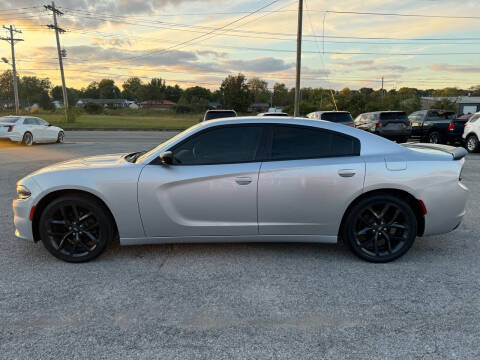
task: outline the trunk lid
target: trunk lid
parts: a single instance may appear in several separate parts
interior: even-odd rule
[[[468,154],[467,150],[461,147],[455,147],[446,145],[425,143],[409,143],[401,145],[411,150],[426,153],[437,153],[449,154],[453,160],[460,160]]]

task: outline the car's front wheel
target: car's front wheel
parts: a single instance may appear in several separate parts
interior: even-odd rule
[[[472,134],[473,135],[469,135],[466,140],[466,145],[468,152],[472,153],[477,152],[478,152],[479,148],[479,141],[476,135]]]
[[[66,195],[56,199],[46,206],[40,217],[39,226],[39,231],[42,242],[49,252],[59,259],[69,262],[83,262],[91,260],[100,255],[111,243],[114,233],[114,227],[105,207],[98,200],[86,196],[74,195]]]
[[[352,250],[354,254],[363,259],[368,261],[381,263],[395,260],[405,254],[413,244],[417,233],[417,223],[415,215],[408,203],[401,199],[391,195],[382,194],[365,198],[359,201],[349,212],[344,222],[342,230],[342,237],[346,245]]]

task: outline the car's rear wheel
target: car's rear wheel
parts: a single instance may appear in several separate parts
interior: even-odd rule
[[[479,141],[476,135],[472,134],[473,135],[469,135],[466,140],[466,144],[467,150],[471,153],[478,152],[479,148]]]
[[[434,131],[430,133],[428,137],[428,142],[434,144],[443,144],[443,139],[440,133],[436,131]]]
[[[100,202],[95,199],[86,196],[72,195],[66,195],[53,200],[44,210],[41,215],[39,225],[39,232],[43,243],[49,252],[59,259],[69,262],[83,262],[91,260],[97,257],[110,245],[114,235],[114,227],[106,209]]]
[[[27,146],[31,146],[33,143],[33,136],[30,132],[26,132],[23,137],[22,140],[22,144],[26,145]]]
[[[397,197],[385,194],[386,195],[377,195],[360,200],[349,212],[345,220],[342,230],[342,237],[345,243],[352,250],[354,254],[363,259],[368,261],[381,263],[395,260],[405,254],[413,244],[417,233],[417,223],[415,215],[408,203]]]
[[[63,143],[64,141],[64,133],[65,132],[61,131],[58,133],[57,142],[58,143]]]

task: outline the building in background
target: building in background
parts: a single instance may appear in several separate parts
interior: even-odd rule
[[[144,101],[140,103],[141,108],[146,108],[162,110],[171,110],[175,103],[171,101],[167,100],[147,100],[149,101]]]

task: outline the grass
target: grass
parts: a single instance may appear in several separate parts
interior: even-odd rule
[[[147,112],[148,113],[136,112],[120,112],[116,113],[112,110],[111,114],[103,115],[79,114],[74,123],[69,123],[65,122],[64,114],[59,112],[51,113],[46,112],[44,113],[32,114],[32,116],[37,116],[44,119],[53,125],[61,127],[66,130],[161,130],[182,130],[198,123],[203,116],[202,114],[176,114],[169,112],[165,112],[157,111],[157,113]]]

